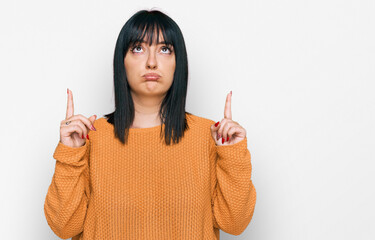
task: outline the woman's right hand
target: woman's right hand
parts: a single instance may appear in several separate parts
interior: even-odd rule
[[[87,140],[84,138],[88,138],[88,132],[91,130],[97,131],[96,130],[93,125],[93,124],[96,119],[96,115],[91,116],[90,118],[86,118],[86,117],[80,114],[74,116],[74,108],[72,92],[67,88],[68,99],[67,104],[66,119],[61,121],[60,130],[60,142],[67,146],[75,148],[83,146]],[[68,125],[66,124],[68,121]]]

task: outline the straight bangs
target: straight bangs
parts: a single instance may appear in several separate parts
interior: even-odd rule
[[[130,26],[129,33],[125,40],[125,44],[126,48],[125,50],[124,57],[128,49],[143,42],[148,43],[149,47],[153,44],[157,44],[161,43],[166,45],[169,47],[174,49],[175,44],[177,40],[177,36],[171,31],[171,28],[168,23],[159,18],[149,15],[142,18],[135,19],[134,25]],[[160,31],[163,37],[163,41],[159,41]]]

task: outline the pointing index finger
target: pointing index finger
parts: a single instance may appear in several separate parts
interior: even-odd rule
[[[68,88],[67,92],[68,94],[67,104],[66,119],[67,119],[73,116],[74,114],[74,109],[73,98],[72,93]]]
[[[224,114],[224,118],[232,119],[231,106],[231,102],[232,90],[227,96],[225,105]]]

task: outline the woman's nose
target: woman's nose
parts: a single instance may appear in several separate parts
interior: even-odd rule
[[[156,69],[157,67],[157,62],[156,58],[155,53],[153,53],[151,52],[148,57],[146,64],[146,67],[152,69]]]

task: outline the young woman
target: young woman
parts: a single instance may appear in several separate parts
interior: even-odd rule
[[[60,124],[60,139],[53,156],[56,161],[55,171],[45,199],[44,212],[48,223],[55,234],[61,238],[118,240],[123,239],[219,239],[219,229],[234,235],[240,235],[248,225],[253,215],[256,199],[256,192],[251,179],[251,158],[247,145],[246,130],[231,118],[231,93],[227,95],[223,119],[217,122],[185,112],[185,106],[188,78],[188,66],[187,55],[183,36],[178,26],[170,17],[159,11],[150,11],[142,10],[133,15],[124,25],[118,37],[114,55],[114,75],[115,111],[96,120],[96,114],[88,118],[80,114],[74,115],[73,96],[69,88],[66,117]]]

